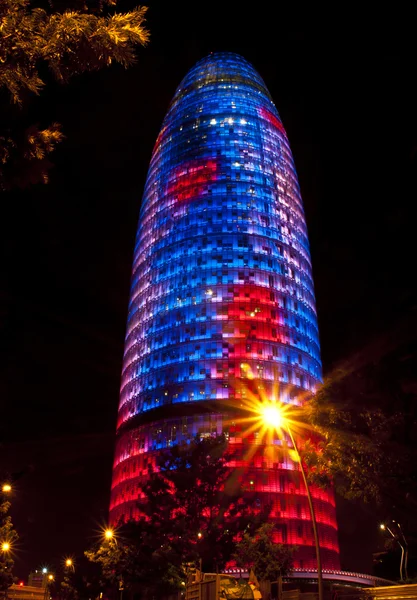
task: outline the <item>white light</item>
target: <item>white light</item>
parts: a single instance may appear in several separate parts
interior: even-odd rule
[[[248,123],[247,122],[246,120],[242,118],[240,121],[240,124],[244,125]]]
[[[231,118],[229,118],[228,121],[229,124],[233,124],[233,119]]]
[[[210,124],[213,125],[217,124],[217,123],[216,119],[212,118],[214,119],[211,119]]]
[[[282,423],[282,419],[281,414],[279,410],[276,406],[272,405],[267,405],[262,411],[263,418],[266,424],[275,427],[280,427]]]

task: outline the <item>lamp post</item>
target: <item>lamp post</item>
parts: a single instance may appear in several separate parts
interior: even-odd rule
[[[398,538],[388,526],[383,523],[380,524],[380,529],[386,531],[384,530],[388,531],[391,536],[399,545],[401,549],[400,572],[400,581],[404,581],[403,572],[404,559],[405,553],[405,549],[403,545]],[[406,576],[407,578],[407,565],[405,568]],[[405,542],[405,539],[403,535],[402,535],[403,538]],[[401,533],[402,533],[401,527],[400,529]]]
[[[323,589],[322,572],[320,550],[316,517],[309,485],[299,452],[290,426],[282,411],[281,405],[275,402],[271,402],[263,405],[261,412],[263,422],[268,426],[275,429],[283,429],[289,436],[299,464],[306,491],[311,518],[315,544],[317,568],[318,588],[318,600],[323,600]]]
[[[51,587],[53,580],[54,582],[54,576],[53,574],[49,574],[46,581],[45,590],[44,596],[45,600],[49,600],[51,598],[50,593],[50,585]]]
[[[404,572],[405,578],[407,581],[408,577],[408,543],[406,539],[401,526],[400,523],[393,520],[393,522],[397,527],[400,533],[405,547],[404,550]]]
[[[114,530],[113,530],[109,528],[104,531],[104,536],[107,541],[108,541],[110,546],[114,543],[117,547],[117,539]],[[120,593],[120,600],[122,600],[123,595],[124,585],[123,577],[122,575],[118,581],[118,590]]]
[[[5,541],[3,541],[0,546],[2,554],[6,554],[10,551],[11,547],[9,542]],[[5,600],[8,600],[8,592],[9,586],[8,586],[5,591]]]

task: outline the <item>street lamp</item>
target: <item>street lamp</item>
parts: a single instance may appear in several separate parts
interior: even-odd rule
[[[113,542],[117,547],[117,540],[116,535],[114,530],[110,528],[108,528],[103,531],[104,538],[109,542],[109,548],[113,547]],[[122,577],[118,580],[119,584],[118,589],[120,593],[120,600],[122,600],[123,595],[124,585],[123,577],[121,576]]]
[[[405,551],[404,547],[401,543],[398,538],[388,526],[383,523],[380,524],[380,529],[386,531],[384,530],[388,531],[391,536],[399,545],[401,549],[400,571],[400,581],[404,581],[403,572],[404,559]],[[406,570],[407,572],[407,568],[406,566]]]
[[[70,557],[68,557],[64,559],[65,568],[68,570],[70,570],[75,571],[74,562],[72,558]]]
[[[285,415],[282,406],[276,402],[262,403],[260,414],[265,425],[275,430],[282,429],[289,435],[300,469],[306,490],[310,513],[312,522],[313,532],[315,543],[318,581],[318,600],[323,600],[323,591],[322,572],[320,550],[316,518],[310,490],[306,475],[298,449],[290,426],[288,420]]]
[[[1,548],[2,552],[8,552],[10,549],[10,543],[8,542],[4,542],[1,544]]]
[[[2,487],[2,492],[5,493],[10,493],[12,489],[11,485],[8,483],[4,483]]]
[[[408,543],[405,537],[401,526],[400,523],[396,522],[393,519],[393,521],[397,526],[401,534],[401,536],[405,545],[405,552],[404,569],[405,579],[408,579]]]

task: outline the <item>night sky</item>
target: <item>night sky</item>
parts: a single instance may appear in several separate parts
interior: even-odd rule
[[[386,331],[416,305],[415,262],[417,107],[415,87],[415,46],[410,31],[412,16],[397,9],[371,14],[338,4],[337,13],[325,13],[312,3],[308,12],[300,3],[281,6],[266,2],[253,2],[250,11],[244,2],[176,3],[159,1],[145,2],[151,39],[147,48],[139,48],[137,64],[127,70],[117,66],[73,79],[69,86],[49,85],[30,108],[41,126],[60,121],[66,138],[51,158],[54,164],[48,185],[2,194],[1,238],[3,265],[0,282],[0,400],[0,467],[17,474],[11,514],[20,539],[16,554],[16,574],[25,580],[30,569],[59,564],[65,554],[81,555],[107,520],[115,428],[134,241],[141,199],[152,149],[170,101],[180,81],[197,61],[213,51],[235,51],[252,63],[268,87],[287,132],[299,178],[309,232],[318,312],[324,375],[375,336]],[[381,550],[371,517],[366,511],[340,503],[340,540],[343,569],[370,573],[372,553]],[[124,1],[119,10],[135,6]]]

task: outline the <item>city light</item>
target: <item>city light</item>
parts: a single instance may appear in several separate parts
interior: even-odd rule
[[[71,569],[69,570],[75,571],[74,564],[74,560],[70,556],[66,556],[68,557],[64,558],[64,564],[66,569]]]
[[[4,552],[8,552],[10,550],[10,546],[9,542],[3,542],[1,546],[2,551]]]
[[[12,488],[10,484],[8,483],[4,483],[2,487],[2,491],[5,493],[7,493],[11,492]]]

